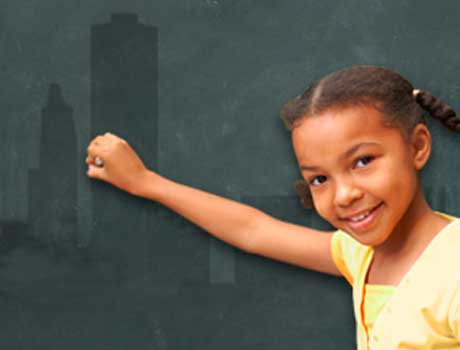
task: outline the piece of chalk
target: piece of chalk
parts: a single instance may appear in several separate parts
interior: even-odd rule
[[[95,165],[99,167],[102,167],[104,164],[103,159],[97,156],[95,158]]]

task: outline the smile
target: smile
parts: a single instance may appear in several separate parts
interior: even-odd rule
[[[361,230],[367,228],[370,224],[374,222],[375,219],[378,215],[383,204],[383,202],[378,205],[372,209],[365,212],[359,215],[352,217],[346,219],[349,225],[355,230]]]

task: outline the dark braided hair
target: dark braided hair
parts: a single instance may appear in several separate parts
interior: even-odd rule
[[[359,106],[371,106],[375,108],[383,115],[385,127],[400,127],[403,137],[407,140],[415,126],[420,123],[426,124],[424,111],[440,121],[451,130],[460,133],[460,121],[452,108],[430,93],[423,90],[415,90],[411,83],[395,71],[383,67],[367,65],[359,65],[342,69],[328,75],[312,83],[303,94],[286,103],[279,114],[286,128],[291,132],[305,118],[320,114],[333,108],[343,108]],[[312,208],[313,204],[308,184],[304,179],[294,181],[294,187],[300,196],[302,205],[306,208]]]
[[[438,98],[427,92],[422,90],[413,90],[415,91],[414,95],[417,103],[424,109],[433,117],[440,120],[443,124],[451,130],[460,133],[460,119],[458,119],[455,112],[453,108],[443,102]]]

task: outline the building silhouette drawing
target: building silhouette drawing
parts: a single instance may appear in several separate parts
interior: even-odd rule
[[[72,108],[64,102],[59,84],[50,84],[47,102],[41,113],[42,118],[40,135],[39,168],[30,170],[28,179],[29,201],[29,234],[61,252],[77,247],[78,243],[77,190],[77,143]]]
[[[90,96],[91,118],[90,138],[109,132],[113,133],[129,142],[148,168],[157,168],[158,141],[158,45],[157,28],[139,23],[137,15],[128,13],[112,13],[110,23],[98,24],[91,27],[91,68],[91,89]],[[118,277],[142,278],[147,276],[149,267],[152,263],[152,255],[149,251],[154,241],[156,222],[155,210],[157,206],[153,202],[127,194],[108,184],[91,181],[92,210],[92,220],[91,245],[99,257],[118,272]]]

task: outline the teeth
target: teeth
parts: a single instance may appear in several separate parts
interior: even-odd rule
[[[350,218],[350,220],[356,222],[354,221],[359,221],[363,219],[368,216],[370,212],[368,211],[358,216]]]

